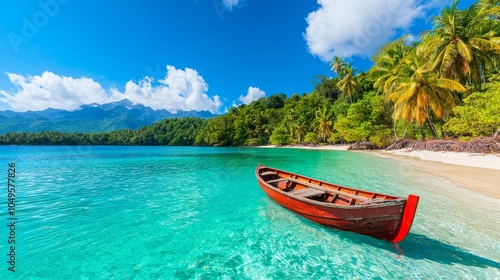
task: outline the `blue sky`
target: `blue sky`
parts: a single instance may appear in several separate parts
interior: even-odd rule
[[[248,103],[257,98],[282,92],[286,94],[309,92],[313,89],[312,82],[317,75],[334,76],[328,64],[334,54],[344,57],[358,69],[367,71],[371,65],[369,59],[378,46],[404,34],[418,35],[420,31],[430,28],[430,17],[450,1],[438,0],[427,1],[415,0],[305,0],[295,1],[273,0],[164,0],[96,1],[56,0],[22,1],[7,0],[0,3],[0,110],[10,109],[15,111],[42,110],[50,107],[72,110],[83,104],[112,102],[125,98],[157,109],[178,110],[208,110],[216,113],[223,112],[235,104]],[[462,1],[462,6],[468,6],[473,1]]]

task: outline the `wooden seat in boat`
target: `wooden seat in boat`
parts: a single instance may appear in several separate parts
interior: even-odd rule
[[[287,193],[290,194],[302,197],[307,197],[305,198],[317,196],[325,193],[324,191],[310,188],[306,188],[308,189],[294,190]]]

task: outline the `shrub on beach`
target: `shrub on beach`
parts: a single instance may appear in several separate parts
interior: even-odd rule
[[[304,139],[304,143],[309,144],[317,144],[318,142],[318,136],[317,134],[313,132],[308,132],[310,133],[307,133]]]
[[[292,139],[288,131],[284,126],[280,126],[280,127],[274,130],[270,138],[270,143],[273,145],[288,145],[292,143]]]
[[[252,139],[247,139],[245,142],[245,146],[256,146],[265,145],[267,144],[265,140],[260,138],[250,138]]]
[[[453,110],[456,116],[450,119],[443,127],[446,131],[456,136],[471,136],[475,137],[483,135],[493,135],[500,127],[500,82],[497,81],[489,86],[488,90],[484,92],[475,92],[471,94],[463,100],[464,104],[456,107]]]

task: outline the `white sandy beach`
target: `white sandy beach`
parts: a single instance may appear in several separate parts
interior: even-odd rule
[[[349,150],[347,149],[351,146],[349,145],[334,145],[314,146],[281,146],[277,147],[276,145],[268,145],[264,146],[257,146],[260,148],[293,148],[297,149],[297,148],[301,149],[305,149],[324,150]]]
[[[451,164],[458,165],[483,168],[500,170],[500,155],[496,154],[476,154],[453,152],[439,152],[425,151],[403,150],[396,150],[394,151],[380,151],[384,153],[401,156],[405,156],[417,158],[422,160],[439,162]]]
[[[410,161],[412,165],[421,170],[447,179],[458,186],[495,198],[500,199],[500,155],[490,154],[477,154],[446,152],[418,151],[401,150],[394,151],[370,151],[369,153],[380,156],[393,158],[399,160],[406,160]]]
[[[447,152],[417,151],[409,150],[384,151],[356,151],[399,160],[407,160],[414,166],[420,170],[426,172],[445,178],[458,186],[495,198],[500,199],[500,155],[496,154],[478,154]],[[279,148],[295,148],[306,149],[329,150],[347,150],[350,145],[327,145],[314,147],[304,146],[288,146]],[[272,148],[277,146],[261,146]]]

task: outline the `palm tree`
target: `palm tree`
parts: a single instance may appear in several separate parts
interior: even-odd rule
[[[390,81],[391,77],[396,75],[396,70],[400,63],[408,54],[412,52],[413,48],[406,44],[407,36],[404,36],[381,47],[377,54],[374,58],[375,65],[371,68],[368,74],[368,78],[374,81],[374,86],[379,92],[383,92],[387,82]]]
[[[395,111],[393,116],[395,120],[402,119],[408,122],[412,122],[416,121],[420,126],[420,130],[423,138],[425,138],[423,127],[424,122],[427,122],[432,131],[434,136],[438,137],[430,118],[431,113],[430,108],[435,116],[442,119],[447,111],[451,110],[455,105],[453,91],[458,92],[465,92],[466,90],[464,86],[453,80],[441,77],[426,63],[423,63],[421,58],[414,52],[404,58],[397,68],[398,75],[391,77],[387,82],[386,92],[388,100],[394,102]]]
[[[331,68],[339,77],[343,75],[344,67],[345,69],[346,64],[343,58],[337,57],[339,56],[334,56],[334,57],[331,63],[330,64]]]
[[[295,122],[296,116],[294,112],[294,109],[291,109],[290,112],[290,114],[286,116],[286,126],[291,136],[293,137],[294,132],[293,129]]]
[[[500,28],[500,21],[498,21],[499,10],[494,4],[489,4],[485,1],[473,4],[468,8],[461,11],[458,7],[459,0],[455,0],[452,5],[444,8],[439,16],[434,17],[434,28],[430,31],[423,32],[423,42],[419,48],[420,54],[425,57],[429,57],[431,62],[431,69],[438,71],[440,76],[457,81],[457,82],[464,81],[470,82],[478,88],[481,86],[481,78],[484,74],[485,70],[493,68],[500,52],[499,38]]]
[[[298,141],[298,143],[302,143],[305,135],[306,135],[306,122],[304,121],[299,124],[296,124],[295,129],[295,136],[297,137]]]
[[[260,117],[261,116],[256,116],[252,123],[254,126],[255,127],[253,131],[250,132],[260,138],[261,136],[261,131],[263,130],[262,125],[262,121]]]
[[[370,70],[367,77],[374,82],[374,86],[378,91],[378,93],[389,93],[394,89],[390,87],[396,84],[392,83],[392,81],[398,75],[397,71],[402,60],[413,51],[414,47],[407,45],[408,36],[404,36],[381,47],[376,55],[375,55],[373,60],[375,64]],[[398,138],[396,122],[397,121],[393,120],[393,129],[396,140]]]
[[[352,95],[357,92],[358,88],[357,77],[357,75],[354,75],[355,70],[348,64],[347,63],[343,71],[343,77],[337,84],[338,87],[341,91],[349,96],[350,103],[352,103]]]
[[[315,120],[316,127],[316,131],[317,131],[320,138],[321,139],[325,142],[330,135],[332,130],[333,122],[330,118],[328,114],[327,109],[325,106],[322,111],[319,112],[319,114]]]

